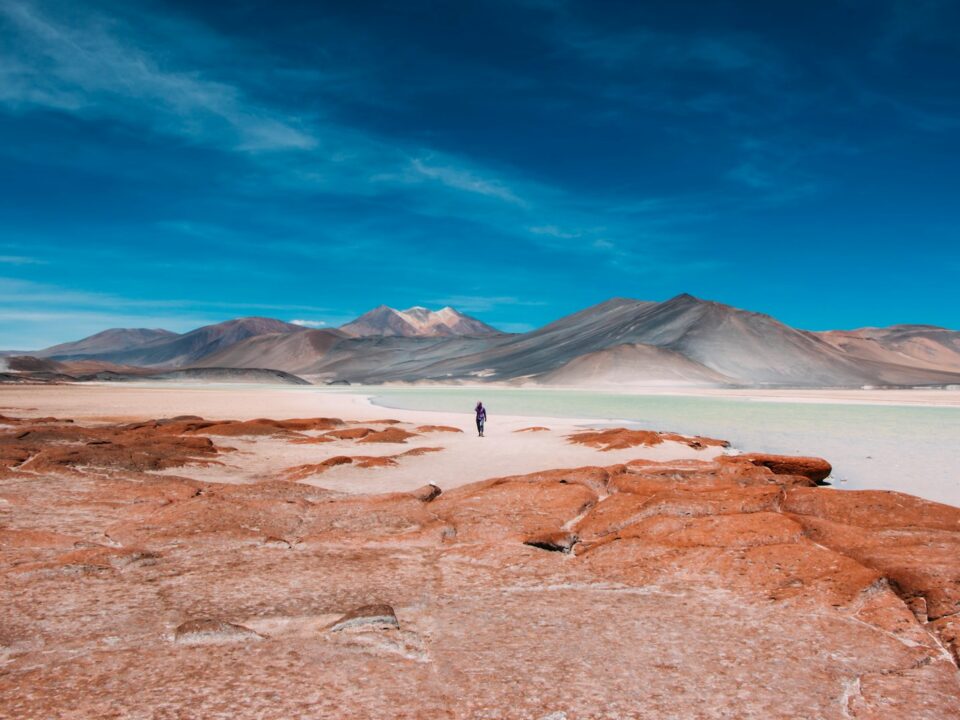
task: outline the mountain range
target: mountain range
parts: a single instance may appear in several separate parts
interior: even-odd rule
[[[935,386],[960,384],[960,332],[928,325],[909,325],[816,333],[792,328],[771,317],[683,294],[660,303],[615,297],[527,333],[508,334],[448,307],[435,312],[418,306],[402,312],[382,305],[337,329],[311,329],[269,318],[241,318],[179,334],[162,330],[116,329],[30,354],[59,362],[93,361],[125,366],[122,376],[130,367],[150,369],[151,374],[190,367],[192,378],[224,369],[280,371],[318,383],[445,382],[506,382],[514,384],[615,387],[654,385],[845,387],[878,386]]]
[[[498,330],[476,319],[463,314],[448,306],[436,311],[417,306],[404,311],[399,311],[382,304],[339,329],[346,334],[355,337],[382,336],[418,337],[441,336],[480,336],[500,334]]]

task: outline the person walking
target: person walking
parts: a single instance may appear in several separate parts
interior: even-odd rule
[[[484,437],[484,429],[486,418],[486,411],[482,403],[479,400],[475,408],[476,418],[476,423],[479,437]]]

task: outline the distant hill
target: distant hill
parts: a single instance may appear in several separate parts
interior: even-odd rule
[[[324,356],[338,341],[348,337],[344,332],[332,329],[314,329],[296,333],[286,333],[262,335],[251,337],[224,348],[195,362],[194,367],[276,368],[297,374],[311,372],[320,357]]]
[[[214,367],[155,370],[142,367],[123,366],[96,360],[59,361],[31,356],[11,356],[0,359],[0,384],[98,382],[156,382],[160,381],[218,383],[256,383],[310,385],[308,381],[289,373],[280,370],[257,368]]]
[[[356,320],[341,326],[340,330],[350,336],[357,337],[379,336],[384,337],[429,337],[480,336],[498,334],[500,331],[478,320],[449,307],[434,311],[420,306],[401,311],[382,305],[358,317]]]
[[[141,347],[152,342],[168,340],[179,336],[175,333],[161,329],[129,328],[115,328],[106,330],[78,341],[59,344],[31,354],[37,357],[44,357],[67,360],[100,357],[112,353],[121,352]]]
[[[202,327],[181,335],[162,331],[147,331],[158,334],[139,343],[130,345],[135,337],[130,333],[141,333],[145,331],[106,331],[111,339],[117,338],[118,347],[111,347],[97,336],[47,349],[35,354],[55,359],[98,359],[120,364],[147,367],[183,367],[247,338],[259,335],[304,332],[304,327],[269,318],[250,317],[232,320]],[[119,347],[121,339],[129,345],[125,347]]]
[[[929,325],[896,325],[884,328],[865,328],[849,331],[832,331],[817,333],[820,338],[852,357],[891,364],[907,364],[937,370],[960,372],[960,332]]]
[[[103,372],[79,378],[80,381],[117,382],[152,382],[262,384],[310,385],[308,381],[289,373],[272,369],[253,368],[247,369],[212,367],[210,368],[185,368],[146,375]]]
[[[185,368],[198,370],[176,376],[202,379],[230,376],[229,369],[245,370],[236,377],[270,379],[273,371],[304,377],[315,382],[378,383],[396,381],[453,383],[499,381],[514,384],[615,387],[652,385],[832,387],[960,385],[960,333],[932,326],[910,325],[817,333],[794,329],[769,316],[682,294],[660,303],[618,297],[564,317],[531,332],[508,335],[448,307],[436,312],[416,307],[401,312],[382,305],[339,329],[306,330],[300,326],[265,318],[243,318],[196,329],[183,335],[154,330],[114,330],[42,351],[43,358],[0,359],[11,381],[23,381],[30,373],[56,379],[72,375],[118,379]]]

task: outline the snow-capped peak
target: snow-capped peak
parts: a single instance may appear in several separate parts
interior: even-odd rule
[[[342,327],[341,330],[355,336],[405,336],[412,337],[482,335],[497,334],[497,330],[448,306],[434,312],[422,306],[415,306],[402,311],[384,306],[380,306]]]

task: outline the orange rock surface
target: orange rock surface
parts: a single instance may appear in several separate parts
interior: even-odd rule
[[[606,451],[623,449],[641,446],[651,446],[658,445],[666,441],[680,442],[696,449],[712,446],[726,447],[730,444],[726,441],[697,436],[691,437],[678,434],[643,430],[634,430],[622,428],[613,428],[605,430],[580,432],[572,435],[567,438],[572,442],[586,445]]]
[[[221,485],[190,479],[190,470],[228,450],[186,428],[173,435],[168,423],[86,427],[67,422],[5,422],[0,441],[0,718],[700,718],[951,719],[960,713],[957,645],[960,634],[960,510],[892,492],[843,491],[814,486],[822,466],[807,459],[762,461],[750,456],[561,469],[484,481],[441,492],[430,483],[411,493],[354,496],[275,478],[247,485]],[[324,467],[359,460],[335,455]]]
[[[416,436],[416,433],[410,432],[394,427],[389,427],[384,430],[370,433],[360,440],[360,442],[367,443],[404,443],[408,439]]]
[[[810,457],[799,457],[754,453],[732,456],[737,458],[736,462],[747,461],[754,465],[771,469],[774,473],[782,475],[797,475],[804,476],[815,482],[821,481],[827,478],[832,470],[831,464],[822,458]]]
[[[459,428],[450,426],[436,425],[423,425],[416,428],[417,433],[445,432],[448,433],[462,433],[463,431]]]

